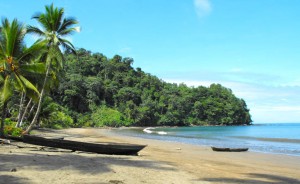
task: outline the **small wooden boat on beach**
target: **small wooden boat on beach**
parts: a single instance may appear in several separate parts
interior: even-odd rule
[[[216,147],[211,147],[213,151],[226,152],[241,152],[248,151],[249,148],[230,148]]]
[[[43,146],[58,148],[67,149],[74,151],[79,151],[92,152],[102,154],[124,155],[137,155],[138,152],[147,146],[145,145],[126,144],[120,143],[97,143],[83,142],[68,140],[61,139],[47,138],[37,136],[27,135],[23,135],[23,142],[26,143]]]

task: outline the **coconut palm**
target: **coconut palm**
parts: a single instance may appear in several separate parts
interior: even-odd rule
[[[64,18],[64,8],[55,8],[52,3],[50,6],[45,6],[45,13],[38,13],[31,18],[38,20],[37,21],[42,27],[42,29],[32,26],[28,26],[28,32],[39,36],[46,42],[48,50],[47,55],[45,60],[46,68],[46,74],[42,88],[37,108],[36,113],[31,123],[25,132],[26,133],[30,132],[34,124],[36,124],[41,108],[44,95],[45,95],[45,89],[50,73],[54,73],[58,70],[63,67],[64,57],[63,59],[62,49],[68,50],[69,52],[76,53],[75,49],[71,42],[64,38],[70,35],[76,31],[79,31],[78,27],[73,27],[79,22],[73,18]]]
[[[28,60],[34,58],[42,49],[44,44],[41,42],[37,42],[30,47],[26,48],[23,43],[24,37],[26,33],[26,27],[20,23],[15,19],[10,23],[8,19],[2,19],[2,25],[0,31],[0,93],[0,100],[3,109],[2,113],[2,117],[0,131],[0,136],[4,136],[3,132],[4,126],[4,122],[6,115],[7,102],[12,95],[14,91],[19,91],[25,93],[32,94],[32,92],[39,95],[39,93],[35,86],[28,80],[26,76],[30,75],[30,73],[34,73],[38,71],[44,72],[40,70],[45,66],[41,63],[29,63]]]

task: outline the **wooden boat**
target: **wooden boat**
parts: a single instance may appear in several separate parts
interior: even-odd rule
[[[211,147],[213,151],[228,152],[241,152],[248,151],[249,148],[225,148],[221,147],[223,148],[219,147]]]
[[[23,135],[23,142],[26,143],[43,146],[58,148],[67,149],[74,151],[79,151],[92,152],[102,154],[126,155],[137,155],[138,152],[143,149],[146,145],[125,144],[117,143],[95,143],[83,142],[75,141],[60,139],[47,138],[36,136],[27,135]]]

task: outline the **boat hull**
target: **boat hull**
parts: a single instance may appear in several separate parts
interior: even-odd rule
[[[83,142],[67,140],[59,139],[54,139],[35,136],[28,135],[24,135],[23,138],[23,142],[27,143],[32,144],[43,146],[58,148],[67,149],[75,151],[81,151],[97,153],[102,154],[126,155],[137,155],[138,152],[147,146],[145,145],[124,144],[118,143],[95,143]]]
[[[213,151],[228,152],[241,152],[248,151],[249,148],[225,148],[211,147]]]

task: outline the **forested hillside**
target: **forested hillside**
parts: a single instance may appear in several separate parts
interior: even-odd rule
[[[110,59],[99,53],[92,53],[83,49],[80,49],[77,56],[66,54],[66,64],[64,69],[61,73],[59,87],[51,92],[51,98],[48,98],[48,104],[56,105],[58,110],[66,120],[53,119],[53,121],[60,121],[60,126],[76,126],[74,127],[89,126],[95,127],[106,126],[170,126],[203,125],[242,125],[251,123],[251,118],[245,100],[236,98],[230,89],[224,87],[219,84],[213,84],[209,87],[189,87],[184,84],[179,85],[175,84],[167,83],[153,75],[143,72],[141,68],[132,68],[133,58],[123,58],[117,55]],[[52,119],[44,118],[44,122],[50,121]],[[48,125],[54,126],[49,122]],[[49,109],[51,106],[42,111]]]

